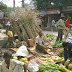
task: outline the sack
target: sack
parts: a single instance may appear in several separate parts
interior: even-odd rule
[[[35,44],[33,40],[34,39],[28,39],[27,42],[29,47],[31,47],[35,46]]]
[[[19,47],[18,51],[14,54],[11,55],[13,56],[21,56],[25,57],[25,56],[29,55],[29,53],[26,46],[23,45]]]
[[[38,71],[38,66],[40,66],[36,63],[32,61],[31,60],[28,64],[27,70],[28,68],[29,72],[34,72]]]

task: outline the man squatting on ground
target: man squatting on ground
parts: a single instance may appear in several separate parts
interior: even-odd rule
[[[37,50],[43,53],[47,54],[47,51],[44,49],[47,48],[44,44],[43,37],[42,38],[43,34],[41,31],[40,31],[38,36],[37,36],[35,40],[36,48]]]

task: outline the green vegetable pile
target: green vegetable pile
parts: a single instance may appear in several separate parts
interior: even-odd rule
[[[46,37],[48,41],[55,41],[56,39],[56,37],[52,34],[46,34]]]
[[[72,71],[69,70],[64,67],[66,66],[55,64],[49,63],[46,65],[40,66],[38,71],[36,72],[72,72]]]
[[[57,53],[57,54],[59,57],[63,57],[64,55],[64,50],[62,50]]]
[[[57,41],[52,45],[50,45],[54,48],[62,48],[63,46],[62,45],[63,41]]]

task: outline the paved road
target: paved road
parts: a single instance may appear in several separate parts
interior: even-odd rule
[[[57,36],[58,32],[50,31],[43,31],[43,33],[44,35],[48,34],[52,34]]]

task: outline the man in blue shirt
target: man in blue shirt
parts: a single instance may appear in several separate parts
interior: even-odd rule
[[[72,42],[72,36],[71,36],[65,40],[67,41],[62,43],[64,50],[64,57],[65,61],[69,58],[70,59],[71,58],[71,54]]]

